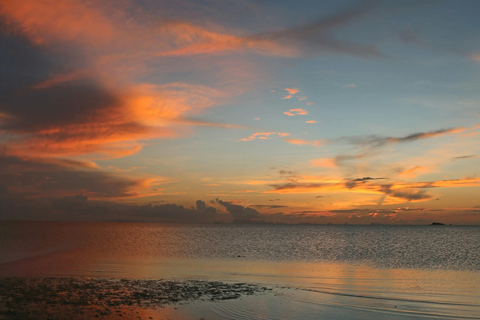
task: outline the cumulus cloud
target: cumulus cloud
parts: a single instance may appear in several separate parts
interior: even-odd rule
[[[151,204],[139,206],[135,206],[129,207],[132,213],[132,217],[141,218],[143,217],[152,219],[156,221],[182,223],[209,222],[213,222],[217,217],[217,212],[215,208],[210,206],[207,206],[205,202],[201,200],[196,200],[196,207],[188,208],[175,204],[165,204],[152,206]]]
[[[249,207],[246,207],[236,204],[231,203],[233,202],[223,201],[217,198],[216,201],[226,209],[232,216],[236,222],[242,222],[254,220],[262,220],[262,215],[258,211],[254,209]]]

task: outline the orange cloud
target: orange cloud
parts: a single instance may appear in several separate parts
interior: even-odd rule
[[[335,159],[331,159],[328,158],[324,159],[317,159],[311,160],[312,165],[316,166],[329,168],[333,168],[337,167],[337,163],[336,163]]]
[[[284,90],[288,92],[288,95],[282,98],[283,99],[291,99],[295,94],[299,92],[299,89],[297,88],[285,88]]]
[[[11,117],[19,124],[12,126],[11,133],[17,137],[6,144],[10,153],[18,155],[25,154],[41,156],[72,156],[86,154],[97,154],[111,158],[127,156],[140,151],[143,145],[139,141],[178,136],[180,128],[174,126],[175,123],[192,124],[182,117],[186,114],[194,114],[214,104],[221,95],[218,91],[203,86],[178,83],[159,86],[151,85],[140,85],[120,90],[113,87],[103,86],[93,83],[91,87],[86,87],[75,82],[66,81],[38,87],[18,100],[10,101]],[[85,109],[83,105],[74,108],[70,113],[63,112],[53,115],[45,114],[45,118],[31,118],[28,113],[19,113],[17,105],[22,106],[21,110],[37,109],[36,98],[44,99],[45,94],[51,95],[52,100],[47,102],[56,109],[63,110],[66,105],[90,104],[91,110]],[[89,102],[97,97],[94,105]],[[55,93],[63,98],[56,98]],[[205,123],[194,123],[199,126]]]
[[[285,139],[285,141],[291,144],[303,145],[307,145],[319,147],[319,146],[323,145],[324,141],[322,140],[308,141],[300,139]]]
[[[284,90],[288,92],[288,93],[292,95],[298,93],[299,91],[299,89],[297,88],[285,88]]]
[[[89,5],[83,1],[73,0],[56,1],[54,0],[25,0],[21,1],[0,1],[0,11],[7,19],[9,27],[21,30],[21,32],[27,35],[34,43],[39,44],[49,43],[53,41],[74,41],[84,43],[91,45],[104,43],[112,38],[115,31],[110,20],[93,6]]]
[[[418,175],[426,173],[430,171],[430,168],[428,167],[417,166],[407,169],[404,170],[399,173],[400,176],[409,178],[418,176]]]
[[[290,134],[291,133],[282,132],[284,133],[278,132],[258,132],[253,134],[247,138],[243,138],[236,141],[251,141],[257,139],[261,139],[263,140],[268,139],[269,136],[274,135],[278,135],[281,137],[289,136]]]
[[[407,201],[415,202],[420,201],[426,201],[435,197],[424,190],[434,188],[473,187],[480,187],[480,178],[468,178],[438,181],[405,183],[401,182],[377,182],[385,180],[382,178],[375,178],[367,177],[351,180],[340,181],[333,179],[317,179],[311,180],[306,177],[302,177],[303,179],[293,182],[269,184],[274,189],[263,193],[293,194],[311,193],[328,192],[335,192],[371,194],[382,195],[378,204],[390,204],[401,203]]]
[[[317,121],[315,120],[309,120],[304,122],[307,122],[305,123],[312,124],[317,123]]]

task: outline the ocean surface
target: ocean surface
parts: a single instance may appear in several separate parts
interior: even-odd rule
[[[247,296],[242,302],[228,301],[210,305],[208,313],[219,319],[346,319],[350,318],[359,319],[480,319],[480,226],[360,226],[270,225],[185,225],[138,223],[21,222],[1,221],[0,226],[0,276],[79,276],[166,279],[193,279],[250,282],[281,288],[274,297],[259,299]]]

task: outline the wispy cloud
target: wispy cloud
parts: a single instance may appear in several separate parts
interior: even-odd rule
[[[415,177],[419,175],[427,173],[431,171],[431,168],[423,166],[416,166],[410,168],[404,169],[399,172],[399,176],[409,178]]]
[[[305,121],[305,123],[312,124],[317,123],[317,121],[315,120],[307,120],[309,121]]]
[[[414,133],[403,137],[386,137],[374,135],[370,136],[365,136],[351,137],[343,138],[353,144],[354,144],[372,148],[387,145],[399,143],[406,143],[424,139],[432,138],[445,135],[465,132],[466,131],[475,129],[479,126],[469,127],[471,128],[460,127],[445,129],[440,129],[435,131]]]
[[[269,138],[269,136],[276,135],[277,135],[280,137],[285,137],[290,135],[290,133],[282,132],[258,132],[251,135],[247,138],[243,138],[236,141],[251,141],[256,139],[265,140]]]
[[[477,155],[465,155],[463,156],[459,156],[452,158],[452,161],[463,160],[470,159],[474,159],[480,157]]]
[[[283,113],[289,116],[304,115],[308,115],[308,111],[301,108],[294,108],[296,109],[291,109],[288,111]]]
[[[286,139],[283,141],[290,143],[290,144],[303,145],[308,145],[318,147],[323,145],[325,141],[321,140],[310,141],[299,139]]]
[[[410,183],[402,182],[393,182],[385,178],[381,178],[363,177],[365,178],[339,180],[331,179],[317,179],[313,180],[307,179],[298,179],[292,182],[272,184],[268,185],[274,189],[264,192],[266,193],[291,194],[304,193],[335,192],[335,193],[344,192],[352,192],[368,194],[375,194],[380,195],[377,205],[385,203],[387,197],[395,201],[389,201],[389,203],[398,203],[398,201],[423,201],[435,198],[434,195],[426,191],[427,189],[475,186],[480,186],[480,178],[469,178],[423,182],[414,182]]]

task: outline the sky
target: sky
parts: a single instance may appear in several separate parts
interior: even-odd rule
[[[428,224],[434,221],[450,224],[480,224],[480,2],[476,0],[332,1],[164,0],[0,0],[0,220],[46,220],[256,223],[381,224]]]

